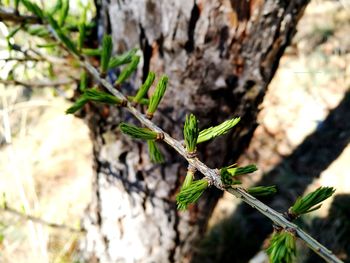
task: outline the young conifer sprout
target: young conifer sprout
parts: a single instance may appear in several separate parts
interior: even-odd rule
[[[109,62],[112,54],[113,47],[112,40],[111,36],[108,35],[104,35],[102,42],[102,46],[101,61],[100,65],[101,69],[101,74],[104,75],[105,75],[108,69]]]
[[[293,263],[296,255],[296,243],[295,236],[290,232],[286,231],[282,231],[274,232],[270,240],[270,244],[267,250],[266,251],[269,256],[269,258],[271,263]]]
[[[305,214],[316,210],[320,208],[322,204],[319,204],[330,197],[334,194],[335,190],[333,187],[319,187],[319,188],[303,197],[299,197],[296,201],[294,205],[289,209],[289,213],[292,218],[295,218],[303,214]]]
[[[148,145],[148,149],[150,156],[150,160],[155,163],[163,163],[164,161],[164,157],[160,150],[159,149],[155,141],[151,140],[149,140],[147,141]]]
[[[177,140],[150,121],[158,106],[165,92],[168,80],[168,76],[162,76],[150,100],[146,116],[140,112],[133,106],[135,103],[148,102],[145,96],[155,77],[154,73],[150,73],[138,92],[135,96],[127,97],[132,103],[127,103],[127,98],[108,81],[103,76],[108,69],[126,64],[115,84],[119,86],[125,82],[136,70],[140,59],[136,54],[136,49],[112,58],[112,42],[110,37],[106,36],[103,41],[102,48],[89,50],[83,48],[85,33],[79,29],[79,39],[74,39],[68,34],[69,29],[61,26],[67,23],[66,19],[69,12],[68,0],[54,7],[55,11],[45,12],[36,4],[28,0],[21,0],[22,4],[41,21],[47,32],[52,33],[53,37],[60,43],[59,47],[70,53],[96,82],[111,93],[110,94],[95,88],[87,90],[87,76],[81,73],[80,90],[82,94],[66,113],[73,113],[80,109],[89,101],[119,106],[123,104],[125,110],[134,115],[144,127],[139,127],[125,123],[120,123],[119,128],[123,133],[128,135],[132,138],[146,140],[148,144],[151,160],[155,162],[163,161],[163,157],[155,143],[156,140],[162,140],[184,157],[189,164],[185,180],[176,198],[178,209],[183,210],[187,209],[189,205],[195,203],[207,188],[211,185],[231,193],[256,209],[261,213],[271,219],[280,228],[272,236],[268,252],[271,262],[292,262],[296,252],[295,239],[300,238],[305,241],[307,245],[328,262],[341,262],[335,255],[290,221],[296,217],[315,210],[320,207],[320,203],[334,193],[334,189],[330,187],[322,187],[302,198],[299,198],[289,210],[290,218],[279,213],[262,203],[251,195],[262,196],[276,192],[275,186],[259,186],[246,189],[240,186],[231,186],[241,183],[236,176],[252,173],[257,169],[254,164],[242,167],[232,166],[224,167],[219,170],[210,168],[198,159],[187,154],[196,151],[196,145],[215,138],[228,132],[239,122],[240,118],[233,118],[213,127],[198,132],[198,122],[194,115],[187,116],[184,131],[186,148]],[[100,57],[100,73],[83,54]],[[193,178],[196,171],[200,172],[205,176],[201,179],[195,181]],[[54,15],[59,16],[58,20],[54,19]]]
[[[128,51],[123,54],[112,57],[111,57],[108,65],[108,69],[110,69],[118,67],[122,65],[124,65],[130,63],[138,50],[137,48],[134,48],[129,51]]]
[[[237,124],[240,120],[240,118],[232,118],[234,119],[224,121],[224,122],[216,126],[208,128],[204,130],[200,131],[197,142],[197,144],[210,140],[214,138],[225,134]]]
[[[140,56],[136,55],[133,55],[130,63],[123,69],[115,83],[115,85],[119,85],[122,83],[131,76],[131,75],[137,68],[138,64],[140,60]]]
[[[158,82],[155,90],[150,99],[150,101],[148,109],[146,115],[149,119],[152,119],[153,115],[158,107],[159,104],[165,93],[168,81],[168,77],[164,75],[163,75]]]
[[[269,196],[274,194],[277,193],[277,189],[276,186],[257,186],[255,187],[251,187],[247,189],[247,192],[253,196],[256,197]]]
[[[101,91],[97,88],[93,88],[89,89],[85,89],[83,93],[80,97],[65,113],[70,114],[74,113],[79,110],[89,101],[104,103],[114,105],[121,105],[125,104],[122,100],[108,93]]]
[[[144,83],[142,84],[137,93],[133,99],[133,103],[135,104],[138,103],[144,98],[155,79],[155,73],[153,72],[149,72],[147,77]]]
[[[63,27],[66,21],[67,15],[68,17],[69,7],[69,0],[63,0],[62,5],[59,11],[58,21],[58,25],[61,27]]]
[[[241,184],[242,182],[236,178],[228,171],[227,167],[224,167],[220,169],[220,174],[221,180],[225,187],[228,187],[232,185]]]
[[[157,133],[147,128],[141,128],[130,124],[122,123],[119,125],[119,129],[125,134],[135,139],[150,140],[155,140],[160,139],[160,135]]]
[[[191,154],[195,154],[196,150],[197,141],[199,134],[198,120],[197,119],[193,114],[188,115],[190,116],[186,115],[186,118],[184,128],[184,138],[187,152],[191,155]]]
[[[189,204],[195,203],[200,197],[203,193],[208,187],[209,185],[208,180],[204,179],[200,179],[192,182],[187,186],[182,188],[181,190],[176,197],[177,205],[179,210],[186,210]]]
[[[233,176],[243,175],[252,173],[258,170],[258,169],[255,164],[251,164],[246,166],[241,167],[235,166],[237,165],[232,165],[228,167],[227,166],[227,171]]]

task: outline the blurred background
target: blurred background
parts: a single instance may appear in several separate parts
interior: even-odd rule
[[[65,114],[65,110],[72,104],[66,99],[71,97],[71,85],[76,85],[78,76],[72,72],[56,71],[51,73],[55,79],[46,79],[42,73],[51,70],[49,66],[28,61],[24,64],[17,60],[9,61],[12,53],[8,51],[6,37],[9,33],[8,28],[0,22],[0,194],[0,200],[19,212],[0,210],[0,262],[38,262],[78,262],[77,249],[79,237],[84,234],[78,231],[84,210],[91,199],[92,147],[87,128],[82,120]],[[259,117],[260,126],[256,130],[249,147],[238,163],[243,164],[256,163],[260,170],[245,182],[250,185],[260,181],[272,181],[279,173],[287,181],[289,174],[313,170],[309,177],[296,184],[305,187],[306,194],[322,185],[336,187],[336,195],[325,202],[321,209],[307,216],[306,221],[315,226],[309,230],[328,246],[344,242],[337,248],[345,250],[339,253],[349,254],[350,241],[344,238],[350,231],[342,222],[335,230],[327,226],[327,220],[333,220],[329,211],[339,211],[348,221],[350,214],[350,181],[349,177],[350,159],[350,102],[349,98],[350,76],[350,5],[346,0],[340,1],[319,0],[310,2],[298,27],[298,32],[282,59],[264,100]],[[223,237],[229,226],[222,224],[218,228],[218,222],[224,221],[241,208],[238,200],[225,194],[210,220],[211,236],[221,250],[230,243]],[[23,71],[23,83],[9,80],[15,67],[17,73]],[[263,262],[267,258],[263,252],[253,257],[252,262]],[[301,263],[307,260],[306,253],[298,256]],[[32,215],[44,222],[33,221],[25,215]],[[24,79],[40,79],[43,83],[33,83]],[[22,43],[30,47],[29,39],[21,39]],[[338,210],[332,210],[332,205],[338,205]],[[49,223],[60,224],[52,227]]]

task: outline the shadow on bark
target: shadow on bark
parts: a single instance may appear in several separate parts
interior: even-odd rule
[[[280,194],[268,199],[261,200],[268,205],[281,212],[286,211],[299,195],[302,195],[309,184],[315,179],[339,156],[350,141],[350,97],[350,93],[347,93],[339,105],[334,109],[330,113],[324,121],[320,123],[316,131],[307,137],[302,144],[297,147],[293,153],[285,158],[274,168],[266,174],[262,178],[256,185],[277,185]],[[272,231],[272,226],[271,221],[263,216],[258,212],[245,204],[241,204],[232,215],[215,225],[208,233],[206,237],[199,246],[193,259],[192,263],[201,262],[246,262],[256,254],[262,246],[263,242]],[[320,230],[317,237],[322,241],[320,237],[324,235]],[[337,209],[340,206],[335,205],[332,211]],[[336,201],[345,197],[337,197]],[[337,245],[333,238],[333,246]]]

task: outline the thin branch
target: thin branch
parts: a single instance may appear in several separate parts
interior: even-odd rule
[[[9,85],[18,85],[28,87],[37,88],[50,87],[54,87],[66,85],[74,83],[76,81],[73,79],[66,79],[54,81],[40,80],[31,80],[28,82],[16,80],[6,80],[0,79],[0,84]]]
[[[45,61],[44,59],[40,59],[32,57],[20,58],[12,57],[8,57],[6,58],[0,58],[1,61],[10,62],[10,61],[23,62],[27,62],[31,61],[29,62],[35,61],[33,62]]]
[[[316,253],[328,262],[341,263],[342,261],[336,257],[333,253],[302,230],[296,225],[287,220],[284,216],[258,200],[249,194],[242,188],[231,188],[225,189],[221,181],[219,171],[216,169],[212,169],[207,166],[197,158],[190,158],[187,153],[181,142],[173,138],[159,127],[146,118],[146,116],[133,107],[123,94],[113,87],[114,86],[105,79],[101,77],[99,72],[88,62],[86,58],[80,57],[71,52],[70,52],[93,77],[98,82],[116,97],[127,102],[125,108],[145,126],[153,131],[164,134],[164,142],[165,142],[174,149],[182,156],[194,167],[204,175],[209,182],[210,185],[213,185],[219,189],[227,191],[251,206],[273,221],[277,225],[285,229],[291,230],[311,248]],[[57,40],[60,41],[54,29],[50,26],[48,26],[51,32],[53,32]]]
[[[178,141],[165,132],[148,119],[128,102],[127,104],[126,109],[132,114],[144,125],[148,128],[156,132],[164,134],[164,141],[188,161],[190,165],[194,167],[198,170],[208,179],[209,183],[222,190],[225,190],[248,204],[273,221],[277,225],[285,229],[291,230],[311,248],[316,253],[328,262],[340,263],[341,261],[329,250],[297,226],[289,221],[281,214],[266,205],[251,195],[241,188],[231,188],[225,189],[221,181],[219,171],[216,169],[212,169],[207,166],[197,158],[190,158],[187,153],[181,142]],[[100,77],[99,72],[89,63],[85,60],[80,62],[95,79],[96,81],[100,83],[110,92],[117,97],[123,100],[126,100],[125,96],[116,89],[106,80]]]
[[[35,16],[27,15],[20,15],[15,12],[11,10],[12,11],[5,10],[4,8],[0,8],[0,21],[7,21],[16,23],[21,24],[27,23],[28,24],[42,24],[42,23],[41,19]]]
[[[87,232],[83,229],[81,227],[80,229],[76,228],[63,224],[59,224],[47,221],[41,218],[31,215],[25,214],[13,208],[9,207],[6,204],[4,207],[0,207],[0,211],[7,212],[24,219],[27,220],[44,225],[48,226],[48,227],[60,229],[65,230],[76,233],[83,233]]]

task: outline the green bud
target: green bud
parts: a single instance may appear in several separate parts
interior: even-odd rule
[[[247,192],[251,195],[255,197],[267,196],[272,195],[278,192],[276,186],[258,186],[256,187],[252,187],[248,188]]]
[[[240,118],[234,118],[230,120],[227,120],[219,125],[205,129],[200,132],[198,137],[197,144],[210,140],[214,138],[225,134],[237,124],[240,120]]]
[[[266,251],[269,256],[270,262],[273,263],[293,263],[296,255],[296,245],[295,236],[291,233],[286,231],[282,231],[280,232],[274,232],[270,240],[270,244],[267,250]]]
[[[105,74],[108,69],[108,67],[109,61],[111,57],[113,46],[112,40],[111,36],[107,35],[104,35],[102,43],[101,63],[101,72]]]
[[[131,137],[136,139],[151,140],[155,140],[159,137],[158,133],[152,131],[147,128],[141,128],[130,124],[122,123],[119,126],[120,130],[125,134],[130,136]]]
[[[129,78],[132,73],[137,69],[138,64],[140,60],[140,56],[134,55],[132,58],[131,62],[123,69],[118,78],[115,84],[118,85],[122,83],[128,78]]]
[[[189,153],[192,153],[196,151],[197,140],[199,134],[198,121],[194,114],[190,114],[189,117],[187,114],[184,127],[184,137],[185,141],[186,149]]]
[[[187,209],[188,205],[196,202],[207,188],[209,185],[208,181],[205,179],[201,179],[193,182],[187,187],[182,188],[176,197],[177,202],[177,206],[179,210],[183,210]]]
[[[158,106],[165,92],[167,85],[168,81],[168,77],[164,75],[163,75],[157,84],[156,88],[152,96],[151,95],[149,106],[147,111],[147,115],[150,117],[152,117]]]
[[[132,59],[136,53],[138,49],[136,48],[135,48],[121,55],[118,55],[111,58],[109,62],[108,67],[110,69],[126,64],[130,63],[132,60]]]
[[[334,194],[335,190],[333,187],[319,187],[319,188],[303,197],[299,197],[296,201],[294,205],[289,209],[289,213],[296,217],[316,210],[320,208],[321,206],[320,202],[322,202]]]
[[[151,161],[154,163],[163,163],[164,161],[164,157],[163,155],[157,146],[155,141],[151,140],[149,140],[147,141],[148,145],[148,148],[150,156]]]
[[[139,103],[142,98],[144,98],[155,79],[155,73],[153,72],[149,72],[147,77],[145,81],[138,91],[136,95],[133,100],[134,103]]]

